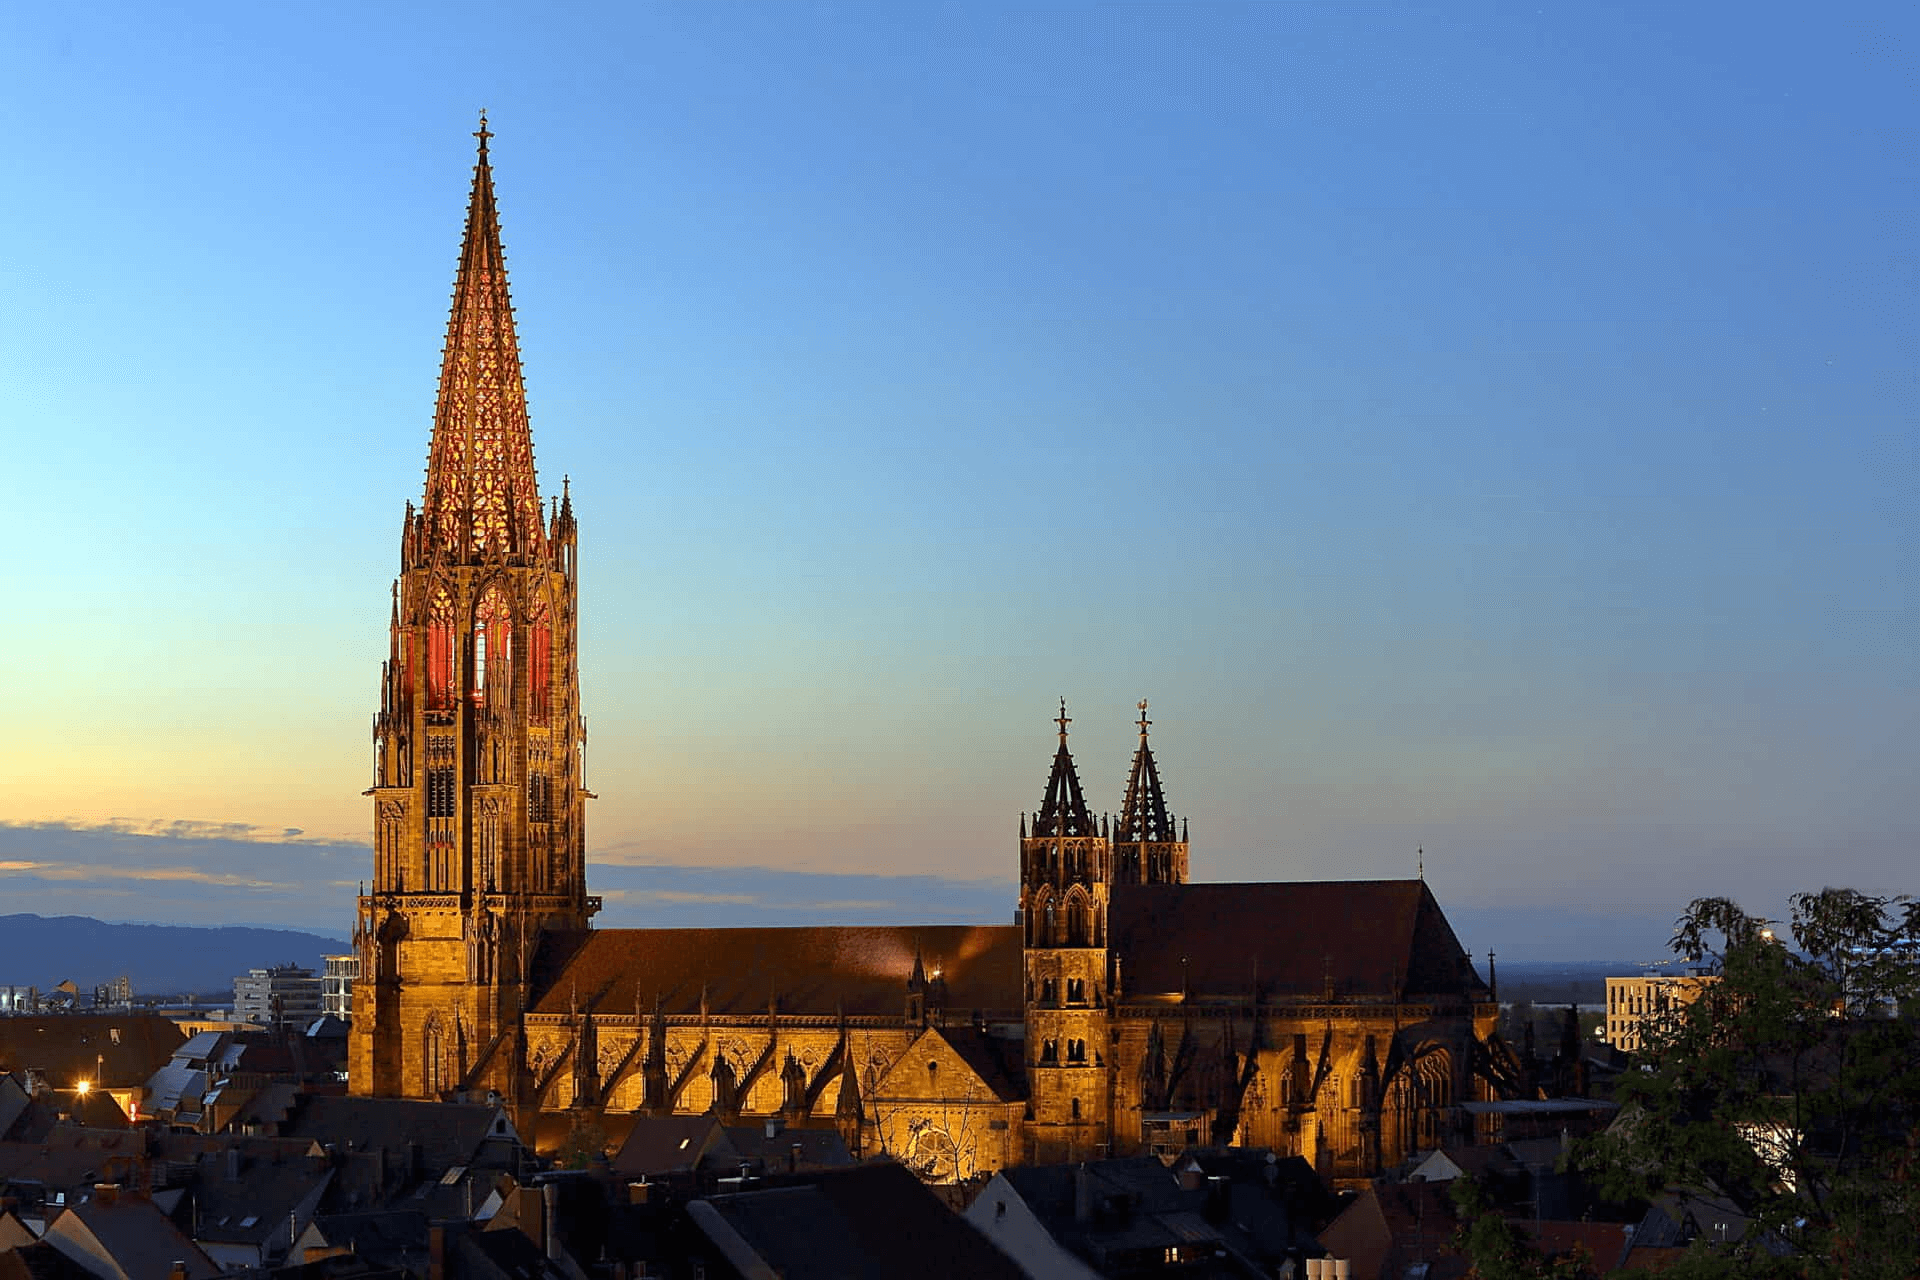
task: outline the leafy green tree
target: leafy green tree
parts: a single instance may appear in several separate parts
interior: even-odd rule
[[[1463,1176],[1452,1181],[1448,1192],[1461,1224],[1454,1244],[1469,1261],[1473,1280],[1583,1280],[1596,1274],[1592,1267],[1592,1259],[1579,1250],[1575,1257],[1549,1261],[1521,1225],[1497,1211],[1481,1182],[1471,1176]]]
[[[1693,1250],[1686,1260],[1686,1275],[1775,1275],[1909,1278],[1920,1275],[1920,1186],[1920,1020],[1920,902],[1831,888],[1792,898],[1791,944],[1728,898],[1697,899],[1678,920],[1672,948],[1711,976],[1691,1002],[1658,1011],[1643,1023],[1643,1052],[1615,1089],[1623,1116],[1610,1132],[1585,1144],[1579,1162],[1615,1198],[1650,1197],[1671,1186],[1709,1189],[1723,1195],[1751,1220],[1737,1243]]]

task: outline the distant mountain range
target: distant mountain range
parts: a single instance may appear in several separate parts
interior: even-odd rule
[[[290,963],[321,970],[324,955],[345,953],[351,945],[343,937],[251,926],[198,927],[104,922],[87,916],[0,915],[0,986],[34,986],[45,992],[68,978],[84,993],[123,974],[130,976],[136,995],[230,991],[233,978],[251,968]],[[1596,1003],[1604,999],[1604,977],[1638,974],[1641,966],[1627,961],[1514,962],[1499,963],[1499,991],[1503,1001],[1530,1000],[1536,1003]],[[1485,959],[1476,959],[1476,967],[1485,976]]]
[[[131,978],[135,995],[231,990],[233,978],[252,968],[291,963],[320,971],[324,955],[345,953],[350,945],[341,938],[303,932],[242,926],[198,927],[104,922],[87,916],[0,915],[0,986],[35,986],[43,992],[70,978],[84,993],[123,974]]]

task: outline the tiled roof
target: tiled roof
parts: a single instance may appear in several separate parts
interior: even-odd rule
[[[1452,1247],[1459,1220],[1447,1184],[1425,1182],[1394,1184],[1377,1181],[1368,1187],[1318,1236],[1329,1255],[1351,1259],[1354,1276],[1403,1275],[1405,1265],[1426,1261],[1430,1280],[1466,1276],[1471,1264]]]
[[[0,1250],[0,1280],[98,1280],[93,1274],[46,1242],[32,1242]]]
[[[146,1272],[159,1259],[183,1262],[188,1280],[211,1280],[220,1270],[194,1242],[181,1232],[149,1199],[121,1193],[111,1203],[97,1197],[72,1206],[49,1224],[44,1240],[74,1257],[72,1244],[91,1235],[128,1275]]]
[[[190,1187],[195,1203],[198,1240],[210,1242],[260,1244],[288,1230],[288,1217],[317,1195],[333,1175],[322,1159],[280,1159],[244,1156],[230,1163],[224,1160],[199,1168]]]
[[[694,1213],[693,1224],[713,1237],[715,1216],[757,1256],[787,1280],[884,1280],[909,1274],[927,1280],[1018,1280],[1025,1273],[993,1244],[952,1211],[903,1166],[882,1162],[822,1174],[803,1183],[708,1198],[713,1214]]]
[[[766,1169],[776,1172],[787,1169],[798,1146],[797,1165],[804,1169],[843,1167],[854,1164],[854,1160],[838,1130],[830,1127],[780,1127],[769,1137],[763,1125],[729,1125],[723,1130],[726,1155],[734,1161],[756,1162]],[[723,1153],[717,1148],[710,1154],[717,1160]]]
[[[1120,954],[1122,999],[1189,993],[1192,997],[1247,998],[1256,983],[1265,998],[1319,999],[1330,984],[1335,998],[1447,996],[1486,999],[1486,991],[1423,880],[1116,886],[1110,909],[1110,945]]]
[[[153,1014],[70,1014],[42,1016],[13,1016],[0,1018],[0,1073],[28,1068],[39,1071],[61,1088],[81,1079],[112,1086],[140,1085],[162,1066],[185,1038],[172,1020]]]
[[[691,1172],[720,1124],[712,1115],[637,1116],[625,1141],[611,1161],[611,1169],[617,1176],[628,1177]]]
[[[493,1123],[505,1115],[499,1108],[486,1105],[359,1097],[308,1096],[290,1118],[283,1135],[334,1147],[341,1152],[381,1149],[397,1152],[419,1143],[423,1173],[436,1176],[455,1165],[471,1164],[482,1144],[494,1136]]]
[[[536,981],[543,993],[533,1011],[542,1014],[567,1014],[576,998],[584,1011],[628,1016],[651,1011],[656,992],[668,1014],[698,1013],[704,984],[711,1013],[760,1017],[775,998],[782,1013],[798,1015],[902,1016],[916,951],[929,969],[941,969],[948,1010],[1012,1013],[1021,1009],[1021,937],[1017,926],[876,926],[844,927],[692,929],[612,929],[547,936],[536,964]]]

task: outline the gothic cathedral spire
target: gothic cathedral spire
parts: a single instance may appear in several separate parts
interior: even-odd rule
[[[1067,744],[1069,718],[1062,697],[1057,721],[1059,741],[1041,808],[1034,816],[1033,836],[1089,836],[1097,834],[1086,806],[1075,766]]]
[[[476,136],[479,144],[443,354],[424,501],[430,539],[457,560],[500,554],[538,540],[541,514],[524,385],[488,151],[490,134],[483,112]]]
[[[351,1090],[378,1096],[435,1097],[492,1083],[511,1093],[519,1019],[530,1001],[531,959],[543,932],[584,929],[598,903],[585,893],[583,743],[577,669],[577,533],[570,498],[544,523],[488,152],[490,133],[483,116],[437,398],[423,507],[407,511],[374,734],[374,880],[360,902],[356,934],[363,964],[350,1063]]]
[[[1188,844],[1169,813],[1154,756],[1148,740],[1148,702],[1139,701],[1139,737],[1120,816],[1112,831],[1115,884],[1186,883],[1188,874]]]

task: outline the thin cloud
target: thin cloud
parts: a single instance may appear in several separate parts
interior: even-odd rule
[[[623,902],[648,902],[749,905],[761,905],[761,899],[755,895],[667,890],[640,890],[612,889],[597,892],[602,899]]]
[[[190,883],[229,888],[292,891],[303,886],[187,867],[128,867],[94,863],[8,860],[0,862],[0,874],[12,874],[57,881],[109,882],[119,880]]]
[[[370,842],[308,836],[302,828],[262,826],[244,823],[183,819],[114,817],[98,821],[67,819],[24,822],[0,820],[0,829],[44,833],[92,833],[172,840],[217,841],[256,844],[317,844],[333,846],[344,845],[371,848]]]

